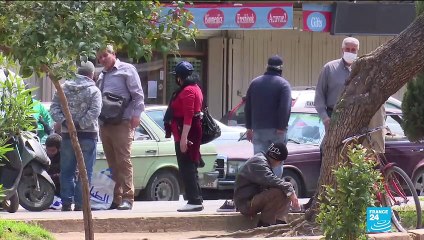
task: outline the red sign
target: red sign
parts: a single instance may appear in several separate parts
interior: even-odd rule
[[[269,11],[267,19],[268,19],[268,22],[272,27],[277,28],[281,28],[287,24],[288,20],[288,15],[286,11],[284,9],[280,8],[274,8]]]
[[[252,9],[248,8],[242,8],[236,13],[236,17],[235,20],[237,25],[241,28],[251,28],[256,22],[256,15],[254,11]]]
[[[209,9],[204,16],[204,23],[207,28],[219,28],[223,25],[224,21],[224,14],[221,10],[217,9]]]

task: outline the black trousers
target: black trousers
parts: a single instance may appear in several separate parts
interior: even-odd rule
[[[197,172],[198,165],[193,161],[189,158],[188,154],[182,153],[180,149],[180,142],[175,142],[175,148],[180,175],[182,180],[185,187],[185,195],[188,201],[188,204],[201,205],[203,201],[201,193],[201,189],[199,185],[198,174],[198,170]]]

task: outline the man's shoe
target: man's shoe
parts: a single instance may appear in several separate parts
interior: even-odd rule
[[[124,201],[116,208],[119,210],[131,210],[132,208],[132,203],[126,200],[122,200]]]
[[[74,207],[74,211],[82,211],[82,206],[80,205],[75,205]]]
[[[62,211],[72,211],[71,204],[69,203],[64,203],[66,204],[62,204],[61,212]]]
[[[117,209],[119,205],[120,204],[118,204],[114,202],[112,202],[111,207],[110,205],[109,210]]]
[[[287,222],[283,220],[277,219],[275,225],[283,224],[287,224]]]
[[[266,223],[260,220],[259,221],[257,225],[257,227],[268,227],[272,225],[267,223]]]
[[[186,205],[179,209],[176,210],[179,212],[191,212],[202,211],[204,209],[203,205],[186,204]]]
[[[237,212],[236,207],[233,200],[226,200],[223,205],[219,208],[218,207],[217,212]]]

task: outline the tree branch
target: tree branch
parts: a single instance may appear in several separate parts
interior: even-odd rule
[[[2,45],[0,45],[0,51],[1,51],[6,54],[10,53],[11,49],[12,48]]]

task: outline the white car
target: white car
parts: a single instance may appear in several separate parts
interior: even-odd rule
[[[300,88],[296,87],[292,89],[292,108],[314,108],[315,106],[314,102],[315,94],[315,87],[300,87],[305,89],[303,90],[296,90]],[[245,115],[244,111],[245,101],[245,97],[242,97],[242,101],[235,107],[230,111],[222,117],[220,121],[226,125],[231,126],[245,126]],[[396,109],[401,110],[401,101],[390,96],[385,105],[386,109]]]
[[[239,140],[247,130],[244,127],[240,126],[228,126],[222,123],[215,119],[214,118],[215,121],[219,126],[221,130],[221,136],[213,141],[211,142],[217,145],[221,145],[230,142],[235,142]],[[163,129],[164,129],[164,125],[163,118],[167,108],[167,106],[163,105],[156,105],[158,106],[151,107],[149,111],[146,111],[146,114],[151,118]]]

